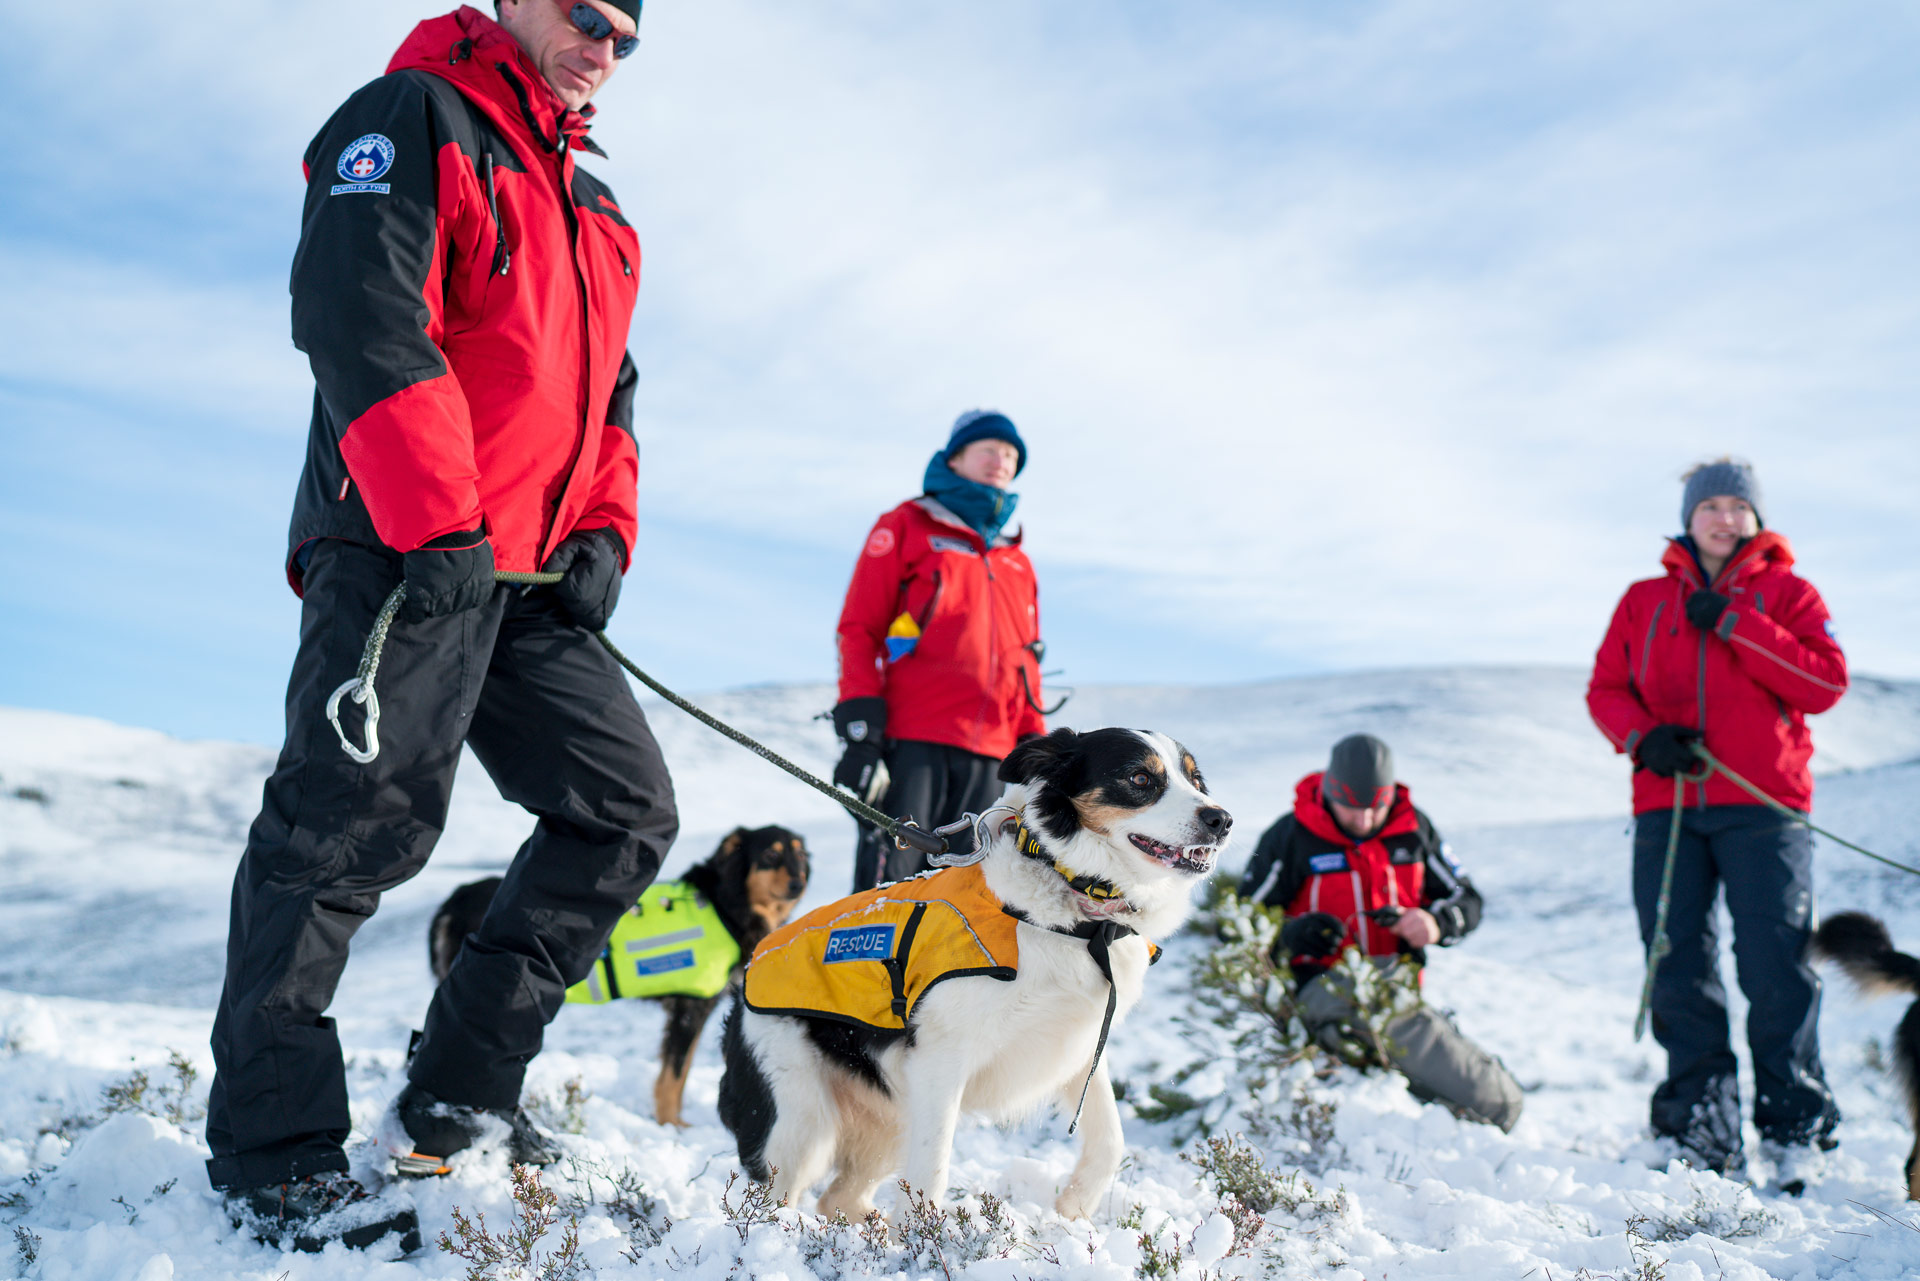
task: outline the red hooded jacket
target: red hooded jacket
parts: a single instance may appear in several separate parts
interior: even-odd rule
[[[1804,717],[1833,707],[1848,686],[1847,668],[1822,599],[1811,585],[1790,571],[1794,560],[1786,539],[1764,530],[1734,553],[1712,586],[1732,600],[1709,635],[1686,620],[1685,601],[1704,584],[1699,566],[1689,548],[1673,539],[1662,560],[1667,576],[1633,583],[1620,602],[1598,651],[1588,693],[1590,715],[1618,752],[1632,755],[1649,729],[1671,723],[1703,729],[1706,747],[1740,774],[1788,807],[1805,812],[1812,805],[1811,738]],[[1703,785],[1687,784],[1685,802],[1697,806],[1760,804],[1718,772]],[[1635,814],[1672,807],[1673,782],[1639,769],[1633,776]]]
[[[295,555],[311,538],[341,537],[403,552],[485,522],[500,570],[534,570],[575,530],[611,527],[631,553],[637,533],[637,456],[630,414],[635,369],[625,350],[638,284],[639,244],[606,186],[575,165],[575,150],[598,151],[587,138],[587,114],[567,110],[510,34],[472,7],[418,24],[380,78],[355,92],[315,137],[304,160],[309,183],[291,281],[294,342],[310,359],[317,385],[309,448],[292,521],[288,574],[299,590]]]
[[[1320,911],[1338,917],[1346,927],[1348,943],[1370,956],[1392,956],[1408,950],[1390,926],[1373,921],[1365,913],[1386,907],[1423,908],[1433,913],[1444,945],[1450,945],[1477,927],[1481,916],[1482,898],[1452,858],[1449,848],[1425,814],[1413,805],[1408,787],[1396,784],[1392,806],[1380,831],[1360,842],[1341,829],[1323,802],[1323,772],[1313,772],[1298,781],[1294,808],[1263,834],[1241,878],[1240,895],[1284,910],[1289,918]],[[1309,974],[1330,966],[1331,958],[1295,957],[1296,972]]]
[[[1038,658],[1030,647],[1039,640],[1037,582],[1018,537],[1001,537],[988,549],[979,534],[930,497],[907,501],[881,517],[871,531],[855,567],[838,626],[839,700],[883,695],[888,707],[885,737],[945,744],[992,758],[1004,757],[1023,734],[1045,733]],[[890,631],[917,631],[917,638],[899,637],[892,653],[887,642]],[[894,626],[904,615],[912,625]]]

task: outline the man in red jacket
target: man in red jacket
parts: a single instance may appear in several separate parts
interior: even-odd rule
[[[1722,761],[1791,810],[1811,810],[1811,740],[1805,717],[1832,707],[1848,686],[1847,667],[1819,592],[1790,570],[1795,561],[1784,537],[1765,528],[1758,481],[1749,465],[1723,458],[1686,474],[1681,535],[1668,541],[1661,577],[1634,583],[1619,603],[1598,652],[1588,694],[1589,712],[1616,750],[1633,758],[1634,890],[1644,942],[1651,944],[1675,802],[1675,776],[1681,776],[1681,824],[1667,926],[1673,950],[1658,964],[1651,1006],[1651,1028],[1669,1056],[1668,1078],[1655,1091],[1650,1112],[1654,1132],[1674,1139],[1697,1164],[1734,1172],[1744,1168],[1736,1068],[1718,965],[1714,901],[1722,885],[1734,924],[1738,980],[1749,1001],[1748,1032],[1756,1079],[1755,1120],[1783,1189],[1799,1191],[1840,1118],[1824,1080],[1816,1039],[1820,983],[1807,958],[1813,907],[1810,834],[1717,773],[1702,782],[1685,781],[1699,763],[1690,745],[1701,741]]]
[[[855,567],[838,625],[839,699],[832,716],[846,749],[833,778],[894,817],[911,817],[926,828],[990,806],[1001,790],[996,766],[1020,738],[1046,732],[1040,699],[1040,643],[1036,579],[1018,534],[1003,533],[1019,498],[1007,490],[1026,463],[1026,447],[1012,421],[996,411],[973,410],[959,416],[945,446],[934,454],[924,475],[922,496],[903,503],[876,521]],[[855,859],[855,892],[926,869],[923,855],[891,848],[879,831],[863,825]]]
[[[469,746],[504,795],[537,816],[491,910],[436,993],[396,1111],[412,1146],[402,1171],[441,1172],[446,1158],[505,1121],[516,1162],[554,1159],[518,1107],[522,1076],[568,986],[585,975],[618,918],[651,880],[677,830],[671,783],[647,724],[618,667],[593,637],[611,614],[637,532],[632,362],[625,349],[637,285],[638,241],[607,188],[575,164],[588,141],[589,99],[635,45],[640,0],[500,0],[497,22],[470,8],[418,24],[380,77],[352,94],[309,145],[302,231],[291,274],[293,335],[317,378],[309,447],[295,502],[286,572],[304,607],[288,697],[288,736],[235,878],[225,986],[211,1037],[217,1070],[208,1107],[209,1175],[236,1217],[264,1238],[314,1248],[333,1238],[361,1246],[391,1230],[415,1237],[411,1209],[346,1178],[350,1121],[339,1040],[326,1014],[355,932],[386,892],[421,869],[444,825],[456,764]],[[349,679],[382,600],[401,582],[408,589],[379,670],[381,752],[367,765],[347,758],[323,715],[328,695]],[[495,569],[564,571],[559,585],[532,590],[495,584]]]
[[[1428,947],[1453,945],[1479,925],[1483,899],[1459,867],[1428,816],[1413,805],[1409,788],[1396,782],[1390,747],[1373,735],[1353,734],[1333,745],[1328,766],[1299,780],[1294,807],[1263,834],[1240,880],[1239,895],[1287,912],[1278,947],[1292,967],[1303,1024],[1336,1053],[1355,1015],[1351,1002],[1327,973],[1349,947],[1384,967],[1401,958],[1424,967]],[[1423,1004],[1388,1025],[1384,1052],[1419,1097],[1438,1101],[1462,1116],[1510,1131],[1523,1111],[1523,1092],[1501,1062],[1461,1034],[1448,1015]]]

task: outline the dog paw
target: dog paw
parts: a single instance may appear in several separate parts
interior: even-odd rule
[[[1055,1206],[1056,1212],[1066,1219],[1091,1219],[1096,1198],[1076,1184],[1071,1184],[1056,1199]]]

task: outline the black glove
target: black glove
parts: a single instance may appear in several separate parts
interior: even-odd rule
[[[1635,751],[1635,759],[1643,767],[1661,778],[1673,777],[1676,773],[1691,772],[1699,761],[1689,745],[1703,740],[1703,732],[1695,728],[1674,724],[1661,724],[1648,732]]]
[[[445,535],[403,555],[403,572],[407,590],[400,609],[401,619],[412,622],[450,615],[479,606],[490,598],[494,588],[494,555],[483,526],[479,529]]]
[[[591,632],[603,631],[618,602],[626,547],[616,532],[607,527],[571,533],[544,563],[543,572],[560,572],[566,576],[552,588],[563,611],[578,625]]]
[[[1701,631],[1711,631],[1719,620],[1723,612],[1731,603],[1729,596],[1704,588],[1695,592],[1686,600],[1684,608],[1688,620]]]
[[[875,780],[884,760],[882,744],[887,715],[885,698],[875,696],[844,700],[833,709],[832,718],[835,729],[846,744],[846,749],[834,771],[832,781],[872,803]]]
[[[1292,956],[1298,958],[1324,958],[1336,955],[1347,934],[1345,924],[1338,918],[1326,912],[1310,912],[1287,919],[1279,935],[1279,946]]]

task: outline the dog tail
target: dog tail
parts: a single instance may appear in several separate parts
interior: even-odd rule
[[[1896,950],[1885,926],[1873,916],[1860,912],[1845,912],[1828,917],[1814,934],[1811,947],[1815,956],[1835,962],[1865,993],[1876,996],[1901,993],[1920,996],[1920,960]]]

